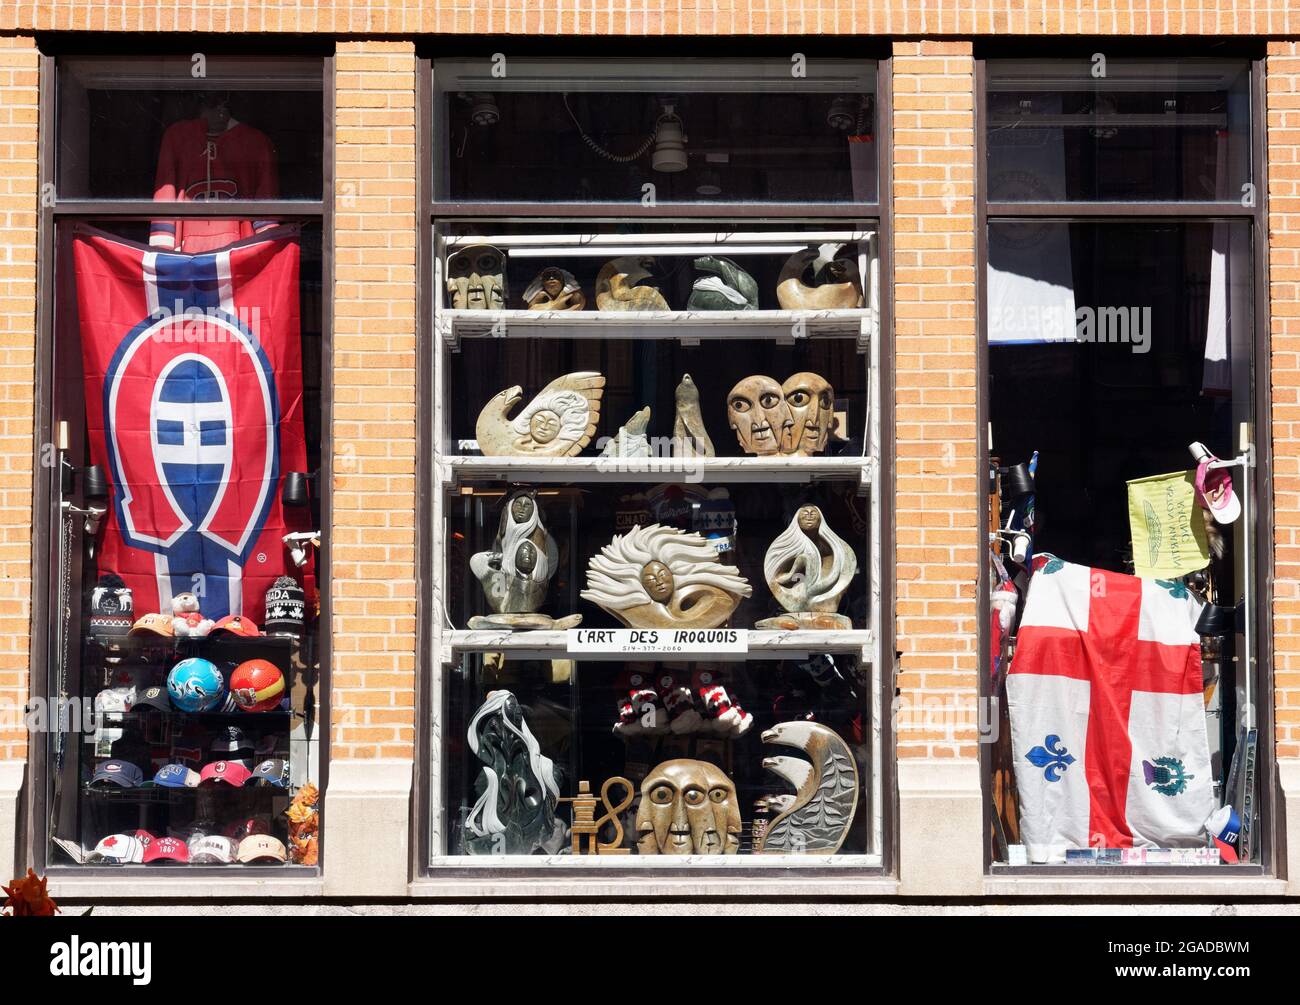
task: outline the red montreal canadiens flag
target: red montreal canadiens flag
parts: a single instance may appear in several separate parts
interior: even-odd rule
[[[1028,590],[1015,655],[1007,676],[1007,696],[1023,838],[1032,862],[1061,861],[1067,848],[1192,847],[1204,845],[1203,825],[1215,808],[1204,711],[1199,640],[1195,627],[1202,606],[1180,582],[1143,579],[1071,564],[1041,555]]]
[[[112,495],[99,550],[100,571],[118,573],[132,590],[135,614],[170,610],[172,596],[185,591],[198,593],[203,616],[214,619],[241,613],[262,623],[264,590],[289,569],[283,534],[304,528],[305,511],[286,522],[279,491],[282,472],[306,470],[299,319],[299,250],[296,231],[288,228],[213,252],[193,255],[160,252],[81,226],[73,242],[91,457],[108,475]]]

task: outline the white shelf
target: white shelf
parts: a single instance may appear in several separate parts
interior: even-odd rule
[[[578,311],[474,310],[442,308],[436,311],[436,323],[440,336],[452,351],[458,351],[463,338],[671,339],[693,344],[705,339],[766,339],[791,344],[802,338],[853,338],[860,352],[866,352],[877,329],[877,314],[871,309],[809,311],[793,310],[719,311],[676,310],[640,312]]]
[[[865,493],[871,485],[875,470],[874,458],[858,456],[816,457],[614,458],[591,456],[554,458],[442,456],[440,463],[443,484],[452,487],[469,480],[551,483],[586,482],[638,482],[695,484],[718,482],[760,482],[807,483],[827,480],[858,481],[860,492]]]
[[[868,662],[872,660],[874,634],[870,629],[837,631],[800,630],[796,631],[769,631],[749,630],[748,635],[749,653],[711,654],[708,661],[733,661],[802,658],[814,653],[851,653]],[[563,631],[512,632],[491,630],[454,630],[443,635],[444,663],[450,663],[454,652],[502,652],[515,659],[573,659],[585,662],[598,661],[626,662],[633,658],[626,654],[595,655],[586,653],[570,655],[567,648],[567,633]],[[647,652],[646,660],[673,662],[699,661],[700,655],[685,654],[675,658]]]

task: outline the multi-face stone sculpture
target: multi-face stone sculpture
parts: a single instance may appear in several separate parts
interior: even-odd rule
[[[580,596],[602,608],[630,628],[715,628],[731,617],[742,598],[751,596],[751,587],[735,567],[721,564],[714,546],[699,535],[663,525],[636,526],[604,547],[589,563],[587,588]]]
[[[483,764],[475,783],[477,798],[464,823],[464,850],[469,854],[528,855],[538,853],[557,854],[565,844],[566,828],[556,815],[562,781],[553,762],[541,752],[540,746],[527,725],[520,702],[509,690],[490,691],[469,724],[467,735],[470,750]]]
[[[636,823],[639,854],[703,855],[736,854],[739,850],[741,819],[738,795],[734,784],[721,769],[708,762],[687,759],[664,761],[649,772],[642,784]]]
[[[625,256],[608,261],[598,272],[595,287],[597,309],[603,311],[668,311],[668,304],[658,289],[652,285],[641,285],[654,277],[650,271],[654,264],[654,258],[639,256]]]
[[[475,245],[452,253],[447,259],[445,283],[451,307],[457,309],[480,310],[500,310],[505,308],[508,299],[505,277],[505,255],[498,249],[488,245]]]
[[[794,787],[795,796],[782,795],[769,798],[768,803],[782,807],[755,845],[755,853],[832,855],[841,848],[854,821],[860,789],[858,769],[850,747],[834,730],[815,722],[798,720],[778,724],[762,733],[762,742],[801,750],[810,759],[782,756],[764,758],[762,766]]]
[[[798,510],[788,527],[774,541],[765,556],[764,575],[772,594],[788,613],[757,621],[757,628],[792,630],[803,628],[830,630],[852,628],[851,618],[835,613],[857,570],[857,561],[852,547],[829,528],[819,508],[813,505],[804,505]]]
[[[700,274],[695,280],[686,305],[689,310],[713,311],[754,310],[758,309],[758,286],[753,277],[731,259],[718,256],[704,256],[694,260],[694,267]]]
[[[468,624],[474,630],[501,630],[566,629],[581,624],[581,614],[555,619],[536,611],[544,604],[549,583],[558,566],[558,547],[544,525],[542,512],[534,491],[519,491],[509,497],[502,509],[499,526],[492,550],[476,553],[470,557],[470,569],[482,586],[492,615],[470,617]]]
[[[777,296],[780,307],[787,310],[855,309],[863,307],[864,301],[859,268],[850,246],[831,243],[795,252],[785,263],[778,278]]]
[[[479,448],[484,456],[559,457],[576,455],[589,443],[597,428],[605,379],[600,373],[585,371],[567,374],[552,381],[513,419],[509,413],[523,398],[522,387],[514,386],[498,393],[485,405],[476,422],[476,435]]]
[[[523,298],[527,309],[531,311],[553,310],[564,311],[579,311],[585,309],[586,299],[576,279],[571,272],[555,267],[547,267],[536,276],[525,290]]]
[[[812,456],[822,452],[827,446],[834,423],[834,390],[826,379],[809,371],[791,375],[782,385],[767,375],[752,375],[737,383],[728,395],[727,406],[729,422],[743,451],[759,456]]]

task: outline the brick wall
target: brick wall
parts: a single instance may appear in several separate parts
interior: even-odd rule
[[[352,34],[470,33],[489,37],[474,40],[480,46],[506,35],[792,35],[855,34],[935,37],[961,35],[1283,35],[1300,33],[1300,6],[1289,0],[1020,0],[1014,4],[996,0],[813,0],[754,3],[749,0],[655,0],[585,5],[565,0],[390,0],[201,0],[117,0],[93,3],[83,0],[7,0],[0,8],[0,31],[281,32]]]
[[[973,56],[970,42],[909,42],[894,44],[894,160],[896,456],[897,644],[902,653],[899,671],[898,753],[900,757],[976,757],[974,712],[978,689],[976,578],[978,574],[975,272]]]
[[[414,748],[415,624],[416,141],[415,128],[416,60],[411,42],[340,42],[336,55],[336,98],[334,312],[333,518],[331,532],[333,600],[333,688],[331,709],[334,757],[411,757]]]
[[[1275,520],[1275,590],[1274,611],[1276,710],[1278,757],[1300,757],[1300,47],[1295,42],[1269,43],[1266,79],[1269,206],[1269,274],[1271,309],[1273,460]]]
[[[31,39],[0,37],[0,759],[22,759],[26,753],[26,733],[11,712],[27,702],[32,584],[31,549],[33,467],[34,372],[37,294],[36,270],[38,139],[38,55]]]

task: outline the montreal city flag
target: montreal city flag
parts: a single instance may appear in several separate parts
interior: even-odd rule
[[[1179,581],[1143,579],[1067,563],[1050,555],[1039,555],[1029,589],[1006,687],[1023,838],[1032,862],[1061,861],[1069,848],[1193,847],[1205,844],[1203,825],[1215,808],[1204,708],[1199,639],[1195,626],[1202,606]]]
[[[306,507],[282,510],[279,482],[284,471],[306,471],[298,291],[299,247],[296,228],[284,228],[205,254],[163,253],[84,226],[74,234],[73,247],[91,459],[107,473],[112,498],[99,549],[99,572],[117,572],[133,592],[134,613],[170,612],[173,595],[196,592],[205,618],[241,613],[261,623],[265,589],[290,569],[283,534],[306,528]]]

